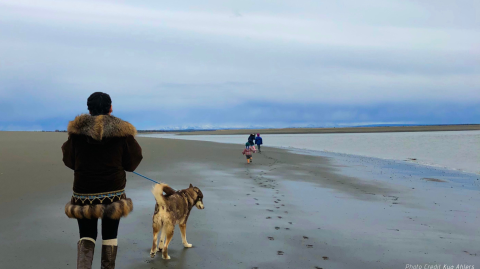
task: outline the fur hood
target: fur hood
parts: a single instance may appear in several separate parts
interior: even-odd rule
[[[106,115],[92,116],[88,114],[84,114],[77,116],[74,120],[69,122],[67,131],[69,135],[73,134],[89,136],[98,141],[100,141],[104,138],[111,137],[120,137],[135,136],[137,132],[134,126],[128,122],[124,121],[120,119],[110,115]]]

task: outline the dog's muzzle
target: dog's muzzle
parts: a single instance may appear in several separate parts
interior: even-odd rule
[[[195,205],[198,209],[204,209],[204,205],[202,201],[203,200],[198,200]]]

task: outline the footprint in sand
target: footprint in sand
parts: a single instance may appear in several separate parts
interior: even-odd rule
[[[277,255],[283,255],[285,253],[282,251],[277,251]]]
[[[274,239],[274,237],[268,237],[269,240],[273,241]]]
[[[279,202],[275,201],[273,202],[277,203]]]
[[[316,266],[313,268],[318,269],[323,269],[323,268]]]
[[[281,207],[276,207],[278,209]]]
[[[279,216],[277,217],[280,219],[283,217]]]
[[[289,222],[289,224],[292,224],[292,222]]]
[[[290,230],[290,228],[285,228],[285,230]]]
[[[256,205],[259,205],[259,203],[256,203]]]
[[[266,210],[272,212],[274,211],[270,209],[269,209]]]
[[[310,239],[306,236],[303,236],[304,239]]]
[[[283,212],[288,214],[288,211],[285,211]]]
[[[330,259],[326,256],[321,257],[324,259],[322,260],[328,260]]]
[[[307,245],[307,248],[313,248],[313,245]]]
[[[271,217],[266,217],[266,219],[271,219]]]
[[[467,251],[462,251],[465,253],[471,256],[476,256],[478,255],[474,253],[470,253]]]
[[[281,228],[279,227],[275,227],[276,230],[279,230]]]

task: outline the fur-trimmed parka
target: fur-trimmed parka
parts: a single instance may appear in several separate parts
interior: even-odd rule
[[[135,127],[129,123],[113,116],[107,115],[92,116],[87,114],[82,114],[69,123],[67,131],[69,136],[67,141],[62,145],[63,161],[66,166],[74,170],[73,196],[70,202],[66,204],[65,211],[66,215],[71,218],[99,218],[106,217],[117,219],[128,215],[133,209],[132,201],[125,196],[126,176],[125,171],[134,171],[142,159],[142,150],[134,137],[136,133]]]

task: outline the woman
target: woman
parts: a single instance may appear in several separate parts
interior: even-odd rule
[[[102,236],[101,269],[114,269],[117,250],[117,235],[120,218],[128,215],[134,209],[131,199],[127,198],[124,190],[126,185],[126,171],[134,171],[142,159],[142,152],[141,148],[135,139],[136,129],[129,123],[111,115],[112,109],[110,95],[96,91],[88,99],[87,104],[90,114],[84,114],[76,117],[68,126],[68,140],[62,145],[63,161],[66,166],[74,170],[73,196],[70,201],[65,207],[65,212],[68,217],[77,219],[80,235],[80,239],[78,243],[77,264],[77,269],[91,269],[97,235],[97,225],[98,219],[102,219]]]

